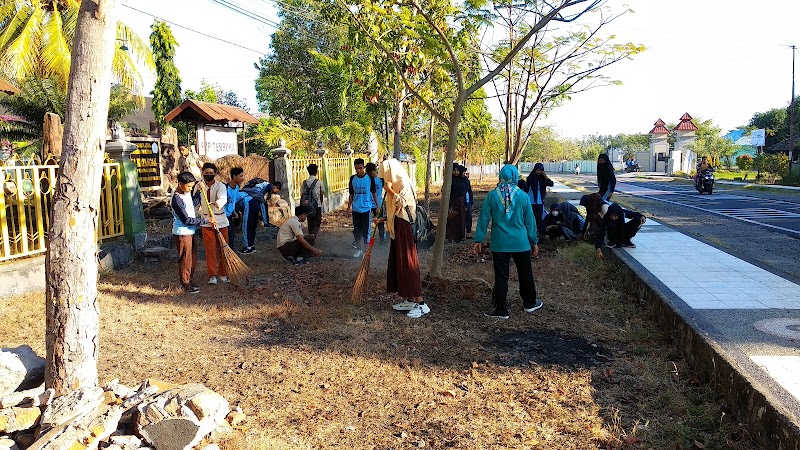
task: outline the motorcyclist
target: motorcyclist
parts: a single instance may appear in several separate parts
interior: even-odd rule
[[[713,165],[709,162],[707,156],[703,156],[699,162],[696,167],[696,172],[694,178],[694,183],[696,187],[698,184],[700,175],[705,171],[709,171],[713,173],[714,169]]]

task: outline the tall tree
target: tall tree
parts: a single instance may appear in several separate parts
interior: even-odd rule
[[[631,43],[620,44],[614,41],[614,36],[602,36],[605,27],[624,14],[608,15],[608,11],[597,8],[587,17],[586,23],[573,27],[546,27],[536,34],[493,83],[503,112],[506,117],[506,160],[514,164],[519,161],[533,133],[536,122],[576,94],[607,85],[617,85],[622,83],[607,77],[601,72],[609,66],[629,58],[645,50],[644,46]],[[495,47],[493,55],[486,56],[488,65],[494,63],[506,56],[513,41],[515,17],[509,12],[510,17],[500,14],[506,21],[512,31],[510,40]],[[523,35],[528,28],[522,25],[519,29]]]
[[[22,80],[34,76],[44,79],[51,79],[65,87],[68,79],[71,57],[71,49],[75,34],[80,0],[43,0],[39,1],[5,1],[0,7],[0,64],[6,77],[17,80]],[[148,68],[153,68],[153,59],[146,42],[120,21],[116,26],[115,35],[110,38],[120,44],[115,47],[112,65],[114,75],[118,83],[134,90],[141,88],[142,82],[136,63],[141,61]],[[122,43],[128,50],[122,50]]]
[[[485,75],[473,83],[465,77],[467,67],[458,56],[458,45],[468,40],[463,39],[463,33],[474,34],[490,11],[477,10],[488,3],[483,0],[468,1],[456,6],[448,0],[430,0],[423,5],[414,0],[363,0],[354,5],[348,4],[341,0],[329,0],[345,12],[357,27],[362,30],[363,37],[385,55],[388,63],[395,66],[409,92],[417,98],[442,123],[448,127],[448,142],[444,168],[452,167],[457,145],[459,128],[465,103],[477,91],[506,68],[511,60],[525,47],[533,36],[553,21],[574,22],[587,12],[601,5],[603,0],[559,0],[555,2],[537,2],[519,5],[534,22],[529,31],[514,44],[504,58],[488,67]],[[451,95],[453,109],[448,111],[437,108],[424,97],[414,83],[405,75],[405,69],[394,57],[394,50],[383,38],[383,34],[389,29],[400,30],[405,33],[414,52],[425,59],[435,61],[446,69],[454,89]],[[445,234],[448,212],[447,208],[440,208],[436,240],[430,271],[431,277],[440,278],[442,274]],[[452,183],[451,177],[445,177],[441,198],[446,199],[450,194]]]
[[[77,13],[75,35],[70,71],[62,154],[59,164],[58,187],[53,198],[52,215],[46,261],[46,343],[47,360],[44,383],[59,395],[78,388],[97,385],[99,306],[97,299],[97,280],[98,276],[96,232],[100,199],[101,176],[110,88],[115,26],[114,16],[115,0],[83,0]]]
[[[345,42],[345,29],[324,17],[314,3],[300,0],[284,0],[279,3],[280,28],[271,36],[270,53],[257,64],[259,75],[256,81],[257,100],[261,111],[267,111],[272,115],[295,121],[305,130],[315,130],[323,127],[340,125],[349,121],[358,121],[363,124],[373,120],[364,97],[363,76],[357,73],[356,68],[347,58],[348,48]]]
[[[179,71],[173,60],[175,54],[175,50],[178,45],[168,25],[164,22],[156,20],[151,27],[150,42],[155,64],[157,78],[152,93],[152,110],[157,121],[163,125],[165,115],[179,105],[182,101]]]

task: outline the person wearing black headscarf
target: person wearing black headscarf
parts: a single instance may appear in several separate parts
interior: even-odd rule
[[[454,162],[453,167],[451,191],[449,201],[449,208],[446,231],[446,240],[458,242],[465,240],[466,236],[466,220],[465,222],[466,210],[467,180],[462,175],[461,166]]]
[[[544,233],[544,227],[542,221],[544,213],[544,202],[547,192],[547,186],[552,187],[555,183],[545,174],[543,163],[536,163],[533,169],[527,178],[526,183],[527,187],[526,191],[528,194],[533,211],[537,227],[540,234]]]
[[[598,156],[597,165],[597,182],[599,190],[598,192],[604,201],[608,202],[613,194],[616,186],[616,180],[614,168],[607,154],[603,153]]]
[[[462,177],[464,178],[466,185],[465,208],[465,220],[466,238],[471,239],[473,221],[472,214],[472,208],[474,204],[474,197],[469,176],[468,170],[464,165],[460,166]]]
[[[604,259],[602,248],[607,239],[609,246],[619,248],[625,247],[632,248],[637,247],[632,241],[632,239],[646,221],[646,217],[640,213],[622,208],[618,203],[603,204],[600,211],[595,217],[599,217],[598,226],[593,229],[590,233],[595,245],[597,259]],[[630,220],[625,221],[626,218]]]

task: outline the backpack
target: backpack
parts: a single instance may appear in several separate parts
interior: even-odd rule
[[[406,212],[411,221],[410,224],[412,228],[412,234],[416,243],[425,241],[434,227],[433,223],[429,219],[428,214],[425,208],[421,205],[417,205],[415,214],[412,214],[410,206],[406,206]]]
[[[313,194],[313,191],[316,185],[319,180],[315,179],[311,185],[312,186],[308,186],[307,180],[303,182],[303,192],[301,196],[300,204],[306,208],[308,218],[309,217],[314,217],[317,213],[318,203],[316,199]]]

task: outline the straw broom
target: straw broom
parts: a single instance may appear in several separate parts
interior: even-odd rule
[[[222,261],[231,282],[238,285],[243,282],[246,282],[248,277],[254,272],[243,262],[225,240],[221,232],[217,227],[213,212],[210,206],[209,200],[204,190],[201,185],[200,190],[209,212],[210,222],[213,229],[216,233],[219,244],[221,248],[221,255]],[[207,249],[209,252],[211,249]]]
[[[361,264],[356,276],[354,287],[352,292],[351,301],[355,304],[361,303],[362,297],[366,289],[370,266],[371,254],[373,247],[378,224],[376,222],[373,226],[371,236]]]

